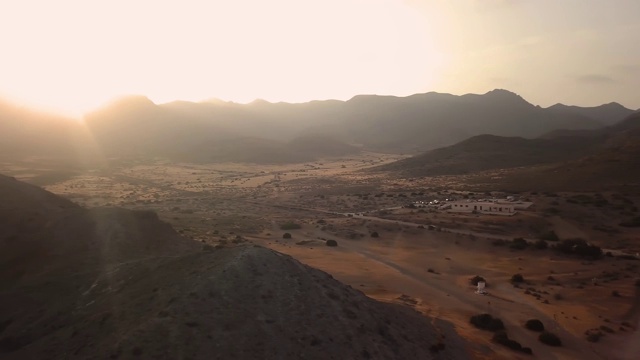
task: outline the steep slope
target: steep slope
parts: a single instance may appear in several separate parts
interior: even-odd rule
[[[460,339],[453,333],[440,333],[428,319],[408,308],[379,303],[331,278],[328,274],[312,269],[285,255],[260,247],[247,245],[230,248],[214,249],[180,237],[152,213],[109,208],[85,210],[40,189],[0,175],[0,194],[11,197],[0,205],[0,355],[4,359],[44,358],[51,359],[102,359],[106,358],[193,359],[353,359],[357,358],[448,359],[467,359]],[[444,342],[445,349],[434,354],[429,347]],[[21,220],[29,225],[20,227]]]

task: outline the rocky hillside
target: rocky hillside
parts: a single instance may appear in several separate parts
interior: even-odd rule
[[[109,208],[86,210],[33,186],[0,175],[0,294],[0,358],[5,359],[103,359],[107,358],[196,359],[467,359],[463,342],[454,334],[441,332],[425,317],[408,308],[377,302],[335,280],[328,274],[308,267],[285,255],[250,244],[227,248],[213,248],[182,238],[152,213]]]
[[[451,146],[438,149],[372,169],[372,171],[388,171],[404,176],[427,176],[472,174],[477,172],[494,169],[500,169],[534,165],[572,159],[588,153],[591,146],[596,142],[592,139],[588,139],[570,137],[559,140],[555,139],[528,139],[512,137],[503,137],[491,135],[480,135]]]
[[[635,144],[640,143],[637,134],[640,127],[640,113],[636,112],[614,125],[600,129],[555,131],[537,139],[528,139],[516,137],[504,137],[489,135],[476,136],[451,146],[435,149],[416,156],[374,168],[370,171],[390,172],[399,176],[428,176],[472,174],[488,170],[505,169],[553,163],[554,171],[565,173],[555,167],[563,168],[573,164],[570,168],[581,169],[608,169],[611,173],[620,172],[626,177],[626,166],[635,166],[634,158],[637,154]]]

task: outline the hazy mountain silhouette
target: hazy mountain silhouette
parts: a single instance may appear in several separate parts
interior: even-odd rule
[[[628,111],[615,103],[593,108],[564,107],[559,105],[546,109],[532,105],[514,93],[504,90],[494,90],[482,95],[470,94],[460,96],[436,93],[418,94],[406,97],[359,95],[347,101],[329,100],[295,104],[285,103],[272,103],[262,100],[241,104],[216,100],[198,103],[179,101],[158,105],[143,96],[133,96],[120,99],[86,115],[84,126],[69,120],[31,121],[39,116],[5,107],[0,109],[5,131],[0,136],[0,146],[19,154],[41,153],[49,156],[70,154],[77,145],[94,146],[105,156],[167,157],[187,161],[233,161],[282,163],[300,161],[354,152],[358,149],[392,152],[419,152],[453,144],[476,135],[487,134],[514,137],[535,138],[558,129],[593,129],[603,127],[603,118],[612,119]],[[83,141],[69,141],[70,136]]]
[[[634,111],[626,108],[620,104],[615,102],[593,107],[586,107],[570,106],[562,104],[557,104],[550,107],[547,109],[560,113],[571,113],[583,115],[593,119],[604,125],[612,125],[632,114]]]
[[[129,143],[134,152],[141,152],[140,148],[148,148],[150,152],[162,151],[153,145],[161,142],[163,147],[172,146],[183,147],[184,143],[197,144],[227,137],[232,133],[236,137],[248,137],[282,141],[289,141],[300,135],[312,136],[322,134],[347,143],[360,144],[366,149],[389,151],[414,151],[447,145],[484,133],[505,136],[537,137],[554,129],[591,129],[603,126],[599,120],[575,111],[554,111],[534,106],[515,94],[504,90],[495,90],[483,95],[470,94],[461,96],[435,93],[418,94],[407,97],[365,95],[357,96],[348,101],[319,101],[297,104],[256,101],[246,105],[218,101],[201,103],[179,102],[155,106],[147,100],[134,99],[115,103],[99,112],[87,115],[87,123],[96,137],[107,147],[116,143],[119,151],[128,148],[121,143]]]
[[[538,179],[543,175],[559,180],[565,175],[574,181],[599,181],[603,184],[613,181],[638,181],[640,177],[640,112],[636,112],[616,124],[601,129],[558,132],[553,136],[546,134],[543,138],[533,139],[480,135],[451,146],[429,151],[416,156],[374,168],[373,171],[391,171],[402,176],[427,176],[469,174],[487,170],[512,168],[543,164],[553,164],[546,167],[536,167],[519,171]]]
[[[0,153],[5,156],[27,156],[47,154],[63,157],[68,157],[74,154],[76,142],[79,136],[77,123],[73,120],[37,111],[0,101]]]
[[[192,359],[271,359],[298,358],[302,353],[306,359],[344,358],[467,359],[463,342],[447,323],[428,318],[407,307],[378,302],[334,279],[330,275],[302,264],[289,256],[251,244],[225,248],[216,248],[183,238],[152,212],[107,208],[85,209],[34,186],[0,175],[0,318],[0,356],[4,359],[66,359],[70,356],[80,359],[132,358],[172,359],[188,357]],[[439,343],[443,349],[436,354],[429,349]]]

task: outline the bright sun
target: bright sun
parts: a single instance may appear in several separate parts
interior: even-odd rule
[[[196,101],[216,97],[226,100],[245,102],[258,98],[274,101],[295,102],[329,98],[345,99],[359,93],[408,94],[430,89],[440,62],[424,17],[402,1],[382,0],[333,0],[311,1],[290,0],[182,1],[124,1],[94,2],[65,0],[61,1],[28,1],[14,2],[0,13],[0,38],[4,47],[0,72],[0,96],[77,116],[119,95],[142,94],[159,103],[178,99]]]

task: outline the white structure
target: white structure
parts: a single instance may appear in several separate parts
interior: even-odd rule
[[[488,294],[487,293],[485,289],[486,283],[482,281],[480,281],[477,283],[477,287],[476,294],[484,295]]]
[[[473,212],[491,214],[508,215],[512,215],[516,213],[514,205],[509,203],[487,202],[459,201],[450,203],[451,207],[449,212],[462,212],[471,213]]]

